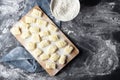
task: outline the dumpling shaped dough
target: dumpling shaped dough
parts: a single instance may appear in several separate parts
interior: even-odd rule
[[[56,32],[58,29],[55,25],[51,24],[50,25],[49,23],[48,28],[51,32]]]
[[[13,33],[11,34],[17,35],[21,34],[21,32],[20,27],[14,26],[16,27],[13,27],[10,31]]]
[[[40,56],[42,54],[42,50],[38,48],[36,48],[33,52],[33,56],[36,57]]]
[[[40,28],[35,26],[34,27],[30,27],[29,30],[31,33],[39,33],[40,32]]]
[[[50,35],[50,32],[46,30],[47,31],[44,31],[40,32],[40,36],[43,37]]]
[[[29,30],[27,29],[31,26],[30,25],[22,21],[20,21],[20,27],[22,31],[24,31]]]
[[[46,64],[46,69],[56,69],[56,65],[55,62],[53,62],[47,61]]]
[[[31,13],[31,16],[36,17],[41,17],[42,13],[42,12],[36,9],[33,9]]]
[[[41,41],[38,45],[38,47],[44,48],[45,47],[51,44],[50,43],[48,40],[45,40]]]
[[[56,42],[57,47],[60,48],[65,47],[67,44],[68,43],[64,40],[60,40]]]
[[[47,52],[48,54],[52,54],[52,53],[56,52],[57,48],[57,46],[55,45],[50,45],[48,48]]]
[[[38,23],[40,27],[46,27],[47,25],[47,21],[41,19],[37,19],[36,21],[37,25]]]
[[[32,17],[26,16],[25,17],[25,22],[28,23],[35,23],[35,21],[36,19]]]
[[[45,53],[44,53],[40,55],[40,60],[44,61],[45,60],[49,59],[50,55]]]
[[[50,42],[51,41],[57,41],[59,39],[57,35],[55,34],[51,35],[49,37]]]
[[[30,42],[26,42],[26,48],[29,50],[34,50],[36,47],[36,43]]]
[[[59,59],[58,63],[63,65],[64,63],[65,65],[66,60],[66,56],[65,55],[61,55]]]
[[[70,54],[72,52],[73,48],[73,47],[69,45],[65,47],[64,50],[65,54]]]
[[[60,56],[58,55],[60,54],[55,53],[53,54],[51,54],[50,60],[54,62],[58,60]]]
[[[32,34],[31,41],[36,42],[40,42],[41,40],[40,36],[37,34]]]
[[[29,31],[25,31],[27,32],[23,32],[21,35],[21,38],[24,39],[25,39],[31,36],[30,32]]]

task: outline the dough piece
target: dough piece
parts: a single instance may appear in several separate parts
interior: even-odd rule
[[[60,48],[64,47],[68,44],[63,40],[58,40],[60,41],[56,42],[57,47]]]
[[[42,48],[43,48],[51,44],[50,43],[48,40],[44,40],[42,41],[37,45]]]
[[[30,16],[25,16],[25,22],[28,23],[34,23],[35,22],[35,18],[29,17]]]
[[[20,21],[20,27],[22,30],[23,31],[27,29],[28,31],[28,29],[30,26],[30,25],[22,21]]]
[[[25,39],[31,36],[30,32],[29,31],[25,31],[27,32],[23,32],[21,35],[21,38],[24,39]]]
[[[49,69],[56,69],[56,64],[53,62],[47,61],[46,64],[46,68]]]
[[[38,23],[40,27],[46,27],[47,26],[47,22],[43,20],[39,19],[37,19],[36,21],[37,25]]]
[[[52,32],[56,32],[58,29],[55,25],[51,24],[49,24],[48,29]]]
[[[66,60],[66,56],[65,55],[61,55],[58,62],[60,63],[58,64],[63,64],[61,65],[65,64]]]
[[[17,35],[21,34],[20,28],[15,26],[15,28],[14,26],[11,30],[12,34]]]
[[[26,48],[29,50],[34,50],[36,48],[36,44],[32,42],[26,42]]]
[[[60,56],[58,55],[60,54],[55,53],[51,55],[50,60],[54,62],[58,60]]]
[[[70,54],[72,52],[73,48],[73,47],[69,45],[65,47],[64,50],[65,54]]]
[[[40,36],[43,37],[50,35],[50,32],[46,30],[47,31],[44,31],[40,32]]]
[[[52,53],[56,52],[57,48],[58,47],[54,45],[50,45],[52,46],[49,46],[48,51],[47,50],[48,54],[52,54]]]
[[[40,56],[42,54],[42,50],[41,50],[38,48],[33,51],[33,56],[36,57]]]
[[[32,16],[35,17],[41,17],[42,13],[42,12],[36,9],[33,9],[33,11],[31,13]]]
[[[31,33],[39,33],[40,32],[40,28],[38,27],[30,27],[29,29]]]
[[[49,59],[50,55],[49,57],[49,54],[43,53],[44,54],[40,55],[40,60],[44,61],[45,60]]]
[[[49,37],[50,42],[51,41],[57,41],[59,39],[57,35],[55,34],[51,35]]]
[[[36,42],[40,42],[41,40],[40,36],[37,34],[33,34],[31,38],[31,41]]]

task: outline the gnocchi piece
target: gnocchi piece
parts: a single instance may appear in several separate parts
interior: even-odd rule
[[[25,31],[27,32],[23,32],[21,35],[21,38],[24,39],[25,39],[31,36],[30,32],[29,31]]]
[[[40,36],[37,34],[33,34],[31,38],[31,41],[36,42],[40,42],[41,40]]]
[[[56,69],[56,64],[53,62],[47,61],[46,64],[46,68],[49,69]]]
[[[22,21],[20,21],[20,27],[23,31],[24,30],[28,29],[30,25]]]
[[[40,60],[44,61],[45,60],[49,59],[50,55],[45,53],[44,53],[40,55]]]
[[[73,47],[69,45],[65,47],[64,50],[65,54],[70,54],[72,52],[73,48]]]
[[[66,56],[65,55],[61,55],[59,59],[58,63],[63,65],[64,63],[65,65],[66,60]]]
[[[42,27],[46,27],[47,26],[47,22],[43,20],[39,19],[37,19],[36,22],[38,24]]]
[[[18,27],[13,27],[11,30],[12,34],[17,35],[21,34],[20,28]]]
[[[33,9],[33,11],[31,13],[32,16],[35,17],[41,17],[42,13],[42,12],[36,9]]]
[[[51,44],[50,43],[48,40],[44,40],[42,41],[37,45],[42,48],[43,48]]]
[[[59,29],[52,24],[49,24],[48,28],[51,32],[55,32]]]
[[[50,45],[52,46],[49,46],[48,51],[47,49],[48,54],[52,54],[52,53],[56,52],[57,48],[58,47],[54,45]]]
[[[27,16],[25,18],[25,22],[28,23],[34,23],[35,22],[35,18],[34,18]]]
[[[42,50],[41,50],[38,48],[33,51],[33,56],[36,57],[40,56],[42,54]]]
[[[38,27],[30,27],[29,30],[31,33],[39,33],[40,32],[40,28]]]
[[[60,48],[65,47],[67,44],[67,42],[63,40],[58,40],[60,41],[56,42],[57,47]]]
[[[36,44],[32,42],[26,42],[26,48],[29,50],[34,50],[36,48]]]
[[[54,35],[49,36],[49,40],[52,41],[57,41],[59,39],[57,35],[56,34],[52,34]]]
[[[51,55],[50,60],[54,62],[58,60],[60,56],[58,55],[60,54],[55,53]]]
[[[50,35],[50,32],[48,31],[42,31],[41,33],[40,31],[40,36],[43,37]]]

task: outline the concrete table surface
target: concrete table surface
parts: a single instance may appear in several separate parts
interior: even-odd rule
[[[60,28],[79,49],[80,50],[80,54],[72,61],[58,74],[54,77],[50,77],[45,71],[40,73],[27,73],[22,70],[17,68],[12,68],[14,67],[10,65],[8,67],[6,64],[0,63],[0,80],[74,80],[114,80],[120,80],[120,78],[118,74],[120,73],[120,65],[119,61],[120,51],[120,1],[118,0],[101,0],[97,5],[93,6],[88,5],[90,6],[85,5],[83,0],[82,0],[81,4],[81,10],[79,14],[74,20],[66,22],[62,22],[62,24]],[[21,46],[17,40],[10,34],[9,30],[15,22],[19,20],[22,16],[36,4],[42,0],[0,0],[0,56],[1,56],[8,53],[9,51],[17,46]],[[84,0],[88,2],[90,2],[86,4],[90,4],[91,1],[92,3],[92,0]]]

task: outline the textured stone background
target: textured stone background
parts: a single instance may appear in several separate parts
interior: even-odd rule
[[[13,68],[13,66],[9,65],[8,67],[6,64],[0,63],[0,80],[51,80],[79,80],[110,80],[111,77],[111,80],[117,80],[116,78],[117,76],[120,72],[120,64],[119,60],[120,52],[120,8],[120,1],[118,0],[103,0],[97,5],[92,7],[88,7],[84,5],[82,5],[81,11],[77,17],[73,20],[68,22],[63,22],[60,29],[70,38],[79,49],[80,50],[80,54],[62,70],[58,75],[54,77],[50,77],[46,72],[36,73],[25,73],[24,71],[17,68]],[[15,22],[21,18],[24,14],[36,4],[38,3],[36,2],[41,0],[0,0],[0,56],[1,56],[8,53],[9,51],[17,46],[21,46],[15,38],[10,34],[9,30]]]

